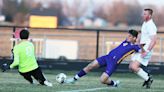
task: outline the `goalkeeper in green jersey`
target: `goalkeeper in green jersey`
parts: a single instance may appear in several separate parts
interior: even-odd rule
[[[14,56],[14,60],[12,64],[9,66],[7,66],[11,69],[17,66],[18,66],[19,71],[20,75],[21,75],[28,81],[32,84],[33,84],[33,82],[32,75],[41,85],[52,86],[52,83],[51,83],[47,81],[42,73],[41,69],[40,69],[36,60],[34,51],[34,46],[32,42],[28,41],[29,33],[30,32],[26,29],[22,29],[24,30],[21,30],[20,34],[21,42],[14,47],[13,52]],[[4,64],[3,67],[4,71],[6,69],[7,65],[8,64]]]

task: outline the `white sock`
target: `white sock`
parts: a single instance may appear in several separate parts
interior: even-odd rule
[[[76,74],[74,78],[78,80],[80,77]]]
[[[146,82],[149,78],[148,73],[146,73],[141,67],[137,73],[137,75],[144,79]]]

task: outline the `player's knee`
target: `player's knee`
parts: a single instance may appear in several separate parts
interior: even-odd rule
[[[100,78],[100,82],[103,84],[106,84],[106,80],[102,78]]]
[[[108,79],[102,78],[100,78],[100,82],[103,84],[106,84],[107,80]]]
[[[139,66],[135,65],[135,63],[133,63],[129,65],[129,69],[133,71],[133,72],[137,71],[138,67]]]
[[[132,64],[129,65],[129,66],[130,71],[131,70],[133,69]]]

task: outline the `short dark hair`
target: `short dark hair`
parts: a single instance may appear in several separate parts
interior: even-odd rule
[[[20,38],[23,39],[28,39],[29,37],[29,31],[26,29],[22,29],[20,33]]]
[[[138,34],[138,32],[136,30],[132,29],[130,31],[129,29],[129,34],[133,35],[132,36],[137,38]]]
[[[153,14],[153,10],[149,8],[145,8],[147,9],[144,9],[144,11],[148,11],[151,16]]]

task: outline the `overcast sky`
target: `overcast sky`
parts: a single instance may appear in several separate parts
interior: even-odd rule
[[[137,0],[141,3],[139,4],[145,5],[146,4],[150,4],[158,6],[164,6],[164,0]]]
[[[157,6],[164,6],[164,0],[123,0],[127,2],[125,3],[129,3],[137,1],[142,5],[148,5],[149,4]],[[121,0],[93,0],[99,3],[101,3],[107,1],[123,1]]]
[[[148,4],[154,5],[158,7],[164,6],[164,0],[124,0],[126,3],[132,3],[132,2],[135,2],[138,1],[141,5],[148,5]],[[92,2],[96,3],[101,5],[103,3],[107,1],[107,2],[113,2],[113,1],[123,1],[123,0],[83,0],[85,2],[86,1],[86,3],[87,3],[91,1]],[[56,0],[35,0],[35,1],[41,1],[43,4],[47,2],[56,1]],[[73,3],[75,0],[68,0],[68,2]],[[60,0],[59,0],[60,1]],[[62,0],[61,0],[62,1]],[[64,0],[63,0],[64,1]]]

